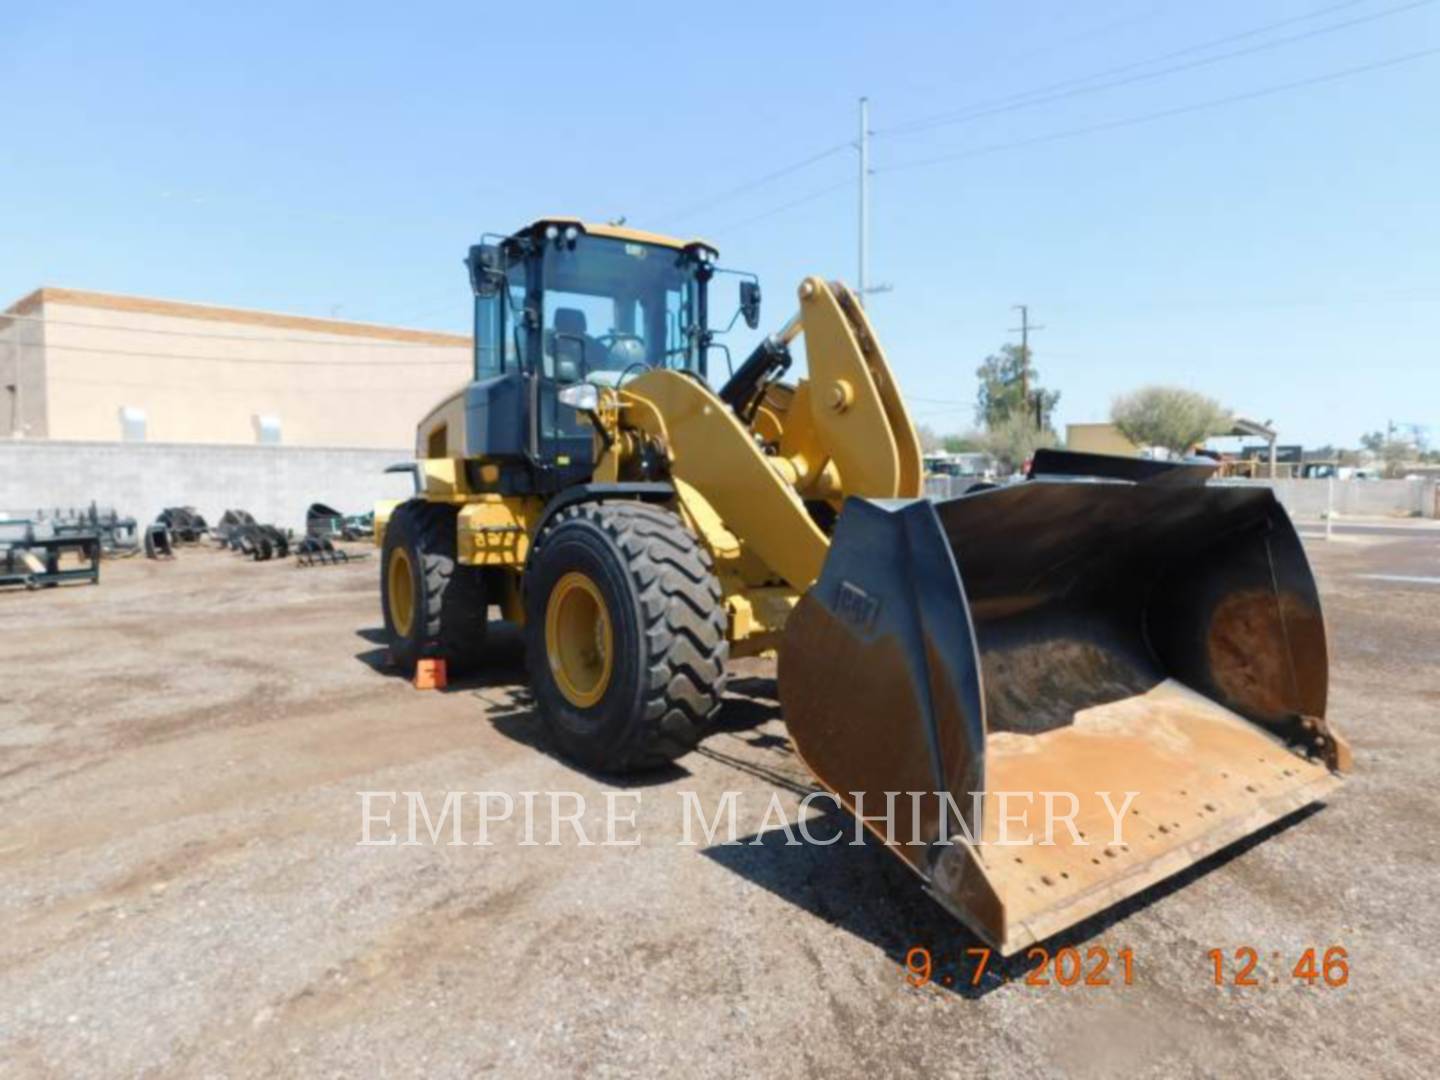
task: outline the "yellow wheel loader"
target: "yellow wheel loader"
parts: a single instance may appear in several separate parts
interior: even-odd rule
[[[712,389],[712,363],[729,353],[717,339],[739,320],[758,327],[761,287],[752,276],[719,269],[710,245],[554,217],[471,247],[467,261],[475,299],[475,378],[418,425],[415,498],[377,508],[383,611],[392,654],[405,664],[437,656],[458,667],[475,663],[491,605],[523,629],[538,716],[558,751],[590,769],[616,774],[666,763],[694,747],[719,709],[728,658],[776,650],[782,711],[797,751],[820,782],[915,871],[931,895],[987,941],[1009,954],[1079,921],[1331,792],[1350,763],[1347,745],[1326,722],[1327,644],[1317,591],[1295,528],[1268,489],[1208,484],[1208,466],[1042,451],[1026,480],[935,503],[924,498],[919,442],[887,360],[854,293],[814,276],[798,287],[799,311]],[[739,302],[726,326],[711,318],[710,286],[724,274],[739,278]],[[795,345],[803,338],[806,376],[787,381]]]

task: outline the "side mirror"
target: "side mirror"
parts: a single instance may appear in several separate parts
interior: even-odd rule
[[[752,330],[757,329],[759,325],[761,309],[761,288],[759,282],[750,280],[741,280],[739,287],[739,306],[746,325]]]
[[[472,245],[465,261],[468,268],[473,292],[480,298],[490,298],[498,293],[503,276],[499,246],[492,244]]]

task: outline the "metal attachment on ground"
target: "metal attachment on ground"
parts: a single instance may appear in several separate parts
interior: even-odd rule
[[[249,556],[255,561],[267,561],[273,558],[284,558],[289,555],[290,536],[272,524],[257,524],[247,527],[241,534],[241,551]]]
[[[174,548],[169,530],[163,525],[157,522],[148,526],[144,535],[143,546],[147,559],[174,558]]]
[[[209,529],[204,517],[197,512],[193,506],[165,508],[157,517],[157,523],[162,525],[169,531],[173,543],[196,543],[209,533]]]
[[[51,587],[66,581],[85,581],[98,585],[101,544],[98,533],[77,531],[59,532],[52,522],[21,518],[0,518],[0,585],[22,585],[29,589]],[[81,566],[60,568],[61,557],[68,552],[78,555]]]
[[[114,507],[100,507],[93,500],[87,508],[56,508],[50,517],[57,535],[69,536],[93,533],[99,537],[102,555],[109,558],[128,557],[137,554],[141,548],[134,517],[120,517]],[[42,513],[37,519],[45,518]]]
[[[299,541],[295,548],[298,566],[307,566],[343,563],[366,557],[366,553],[353,555],[344,550],[336,548],[328,537],[310,535]]]
[[[370,540],[373,530],[373,511],[364,514],[344,515],[328,505],[316,502],[308,508],[306,518],[306,531],[308,536],[349,541]]]
[[[246,555],[256,561],[268,561],[274,558],[286,558],[290,552],[291,534],[273,525],[257,523],[252,515],[246,510],[225,510],[214,532],[222,546]]]
[[[240,534],[244,528],[255,524],[254,517],[244,510],[226,509],[212,534],[221,547],[234,551],[240,551]]]

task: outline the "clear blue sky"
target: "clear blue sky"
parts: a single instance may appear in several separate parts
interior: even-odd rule
[[[766,283],[766,326],[783,321],[806,272],[855,279],[855,153],[847,148],[726,199],[714,198],[855,137],[857,96],[870,95],[874,137],[872,280],[895,284],[869,307],[919,419],[943,431],[970,426],[976,362],[1006,340],[1021,301],[1045,327],[1033,340],[1043,383],[1063,392],[1058,422],[1105,419],[1112,396],[1146,382],[1182,383],[1280,427],[1284,441],[1353,443],[1388,420],[1427,424],[1440,442],[1440,53],[1354,75],[1115,127],[1114,122],[1281,86],[1440,47],[1440,3],[1393,0],[1218,0],[1211,2],[989,0],[963,5],[582,3],[92,4],[9,4],[0,85],[0,304],[46,283],[402,324],[468,330],[468,293],[460,257],[480,231],[507,231],[542,213],[567,213],[712,238],[727,265],[756,270]],[[887,130],[969,111],[970,119],[904,133]],[[1068,95],[1013,108],[1056,83]]]

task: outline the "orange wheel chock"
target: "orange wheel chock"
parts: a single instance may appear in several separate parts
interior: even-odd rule
[[[417,661],[414,676],[414,687],[418,690],[444,690],[447,686],[447,667],[445,659],[424,658]]]

